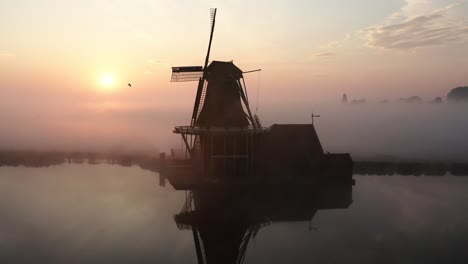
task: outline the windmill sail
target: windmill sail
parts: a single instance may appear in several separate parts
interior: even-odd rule
[[[195,81],[199,81],[203,76],[203,70],[202,66],[178,66],[176,67],[172,67],[172,71],[171,82],[180,82]]]
[[[210,10],[211,20],[210,18],[211,26],[210,38],[209,42],[207,54],[205,59],[203,75],[199,82],[197,90],[193,112],[191,122],[191,126],[193,127],[194,126],[196,122],[197,116],[200,111],[201,106],[200,105],[201,98],[204,86],[204,81],[206,77],[206,71],[208,64],[211,47],[213,36],[215,25],[217,8],[213,8]]]
[[[171,82],[180,82],[197,81],[199,82],[196,95],[192,117],[191,122],[191,126],[194,126],[196,120],[201,110],[201,105],[204,86],[206,70],[208,65],[212,42],[215,24],[216,14],[217,9],[213,7],[210,11],[210,25],[211,29],[209,42],[208,46],[208,50],[206,56],[204,66],[182,66],[172,67]]]

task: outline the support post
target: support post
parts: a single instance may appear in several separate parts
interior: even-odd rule
[[[198,263],[200,264],[204,264],[203,256],[201,250],[199,238],[198,234],[197,229],[196,227],[192,225],[192,232],[195,244],[196,251]]]
[[[223,142],[224,144],[223,157],[224,155],[223,160],[223,176],[225,179],[227,175],[226,174],[227,171],[226,166],[226,134],[224,134],[224,142]]]
[[[165,184],[166,166],[166,161],[165,152],[161,152],[159,155],[160,171],[159,170],[160,178],[160,186],[161,184],[162,179],[164,179],[164,186]]]
[[[187,139],[186,135],[182,133],[182,135],[181,133],[184,142],[186,146],[186,150],[187,149],[190,155],[190,157],[193,157],[192,152],[192,150],[191,150],[188,142]]]
[[[212,158],[213,154],[213,134],[210,134],[210,146],[211,144],[210,149],[211,149],[209,154],[210,158],[210,172],[209,176],[212,177],[213,171],[213,156]]]

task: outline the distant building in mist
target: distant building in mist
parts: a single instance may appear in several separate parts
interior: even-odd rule
[[[447,100],[453,102],[468,102],[468,86],[465,86],[461,87],[457,87],[451,90],[447,95]]]
[[[354,99],[349,102],[351,104],[355,105],[362,104],[366,103],[366,99],[364,98],[360,99]],[[346,93],[345,92],[342,96],[342,104],[348,104],[348,98]]]
[[[343,104],[347,104],[348,102],[347,95],[345,92],[342,96],[342,102]]]

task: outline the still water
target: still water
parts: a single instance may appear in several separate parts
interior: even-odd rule
[[[180,213],[186,198],[185,191],[176,191],[168,184],[164,187],[159,186],[158,174],[135,167],[124,167],[108,165],[67,164],[43,168],[0,167],[0,263],[198,263],[192,231],[178,229],[174,216]],[[355,175],[356,184],[352,192],[352,204],[346,209],[323,209],[311,214],[311,221],[272,221],[261,226],[251,238],[245,251],[244,263],[467,263],[468,257],[468,177],[363,176]]]

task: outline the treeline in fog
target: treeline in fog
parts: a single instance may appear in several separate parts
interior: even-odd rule
[[[395,175],[410,176],[408,175],[417,176],[443,176],[449,174],[457,176],[468,176],[468,163],[448,163],[426,162],[392,162],[370,161],[360,161],[358,162],[354,162],[354,174],[367,175]]]
[[[158,172],[160,164],[158,155],[136,154],[108,153],[88,152],[64,152],[52,151],[48,152],[28,151],[0,151],[0,166],[15,166],[36,167],[46,167],[54,165],[58,165],[67,163],[80,164],[107,164],[118,165],[127,167],[135,165],[139,166],[143,169]]]
[[[25,151],[2,151],[0,154],[0,166],[8,166],[45,167],[69,163],[76,164],[107,164],[118,165],[127,167],[136,165],[145,170],[159,172],[160,166],[160,155],[136,154],[108,153],[86,152],[57,152],[53,151],[49,152]],[[458,176],[468,176],[468,163],[419,162],[399,162],[377,161],[354,161],[354,173],[362,175],[386,175],[443,176],[448,174]],[[178,154],[171,150],[171,155],[166,158],[171,159]]]

